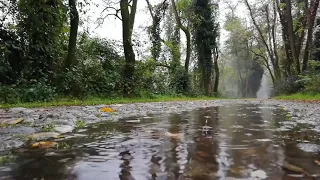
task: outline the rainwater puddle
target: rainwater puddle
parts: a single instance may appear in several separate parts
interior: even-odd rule
[[[320,165],[315,161],[320,159],[320,135],[309,129],[316,129],[308,125],[294,126],[293,120],[288,117],[286,112],[278,108],[246,104],[223,107],[214,107],[185,112],[179,114],[161,115],[146,117],[133,117],[114,122],[95,124],[66,135],[64,139],[54,140],[59,144],[58,148],[46,149],[34,149],[24,148],[13,150],[12,154],[17,155],[16,160],[8,165],[0,168],[0,179],[32,180],[36,179],[53,180],[107,180],[153,180],[200,180],[223,179],[314,179],[315,175],[320,175]]]

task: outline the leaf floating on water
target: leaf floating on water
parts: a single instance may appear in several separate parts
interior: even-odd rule
[[[320,166],[320,160],[315,160],[315,163]]]
[[[20,123],[24,121],[24,118],[17,118],[19,119],[7,121],[2,124],[4,125],[15,125]]]
[[[181,133],[174,133],[166,132],[165,134],[166,136],[174,138],[179,139],[183,137],[183,134]]]
[[[53,147],[57,145],[57,143],[55,142],[51,142],[47,141],[49,142],[43,141],[39,142],[37,142],[31,145],[33,146],[30,147],[34,148],[38,148],[45,149]]]
[[[106,113],[116,112],[114,109],[106,107],[102,107],[104,108],[100,108],[100,112],[108,112]]]

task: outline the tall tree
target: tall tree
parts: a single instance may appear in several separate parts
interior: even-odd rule
[[[18,8],[19,12],[18,19],[19,33],[24,41],[27,50],[26,58],[24,64],[24,76],[29,79],[34,79],[38,80],[43,79],[50,79],[52,74],[53,66],[55,60],[54,55],[59,52],[57,47],[60,46],[59,41],[60,41],[59,37],[62,33],[66,20],[66,14],[64,6],[62,0],[32,1],[34,0],[20,0],[18,3]]]
[[[264,60],[264,64],[267,68],[272,78],[273,83],[281,80],[280,60],[278,52],[277,36],[276,32],[277,24],[277,12],[276,3],[272,1],[268,1],[262,2],[259,8],[253,9],[253,5],[249,4],[248,0],[244,0],[245,5],[249,11],[250,17],[258,35],[257,35],[256,39],[258,47],[262,47],[257,50],[251,51],[257,56],[258,56]],[[269,7],[271,3],[271,8]],[[271,65],[269,62],[270,59]]]
[[[212,57],[214,56],[215,63],[217,66],[216,59],[217,47],[218,27],[215,21],[212,10],[212,5],[210,4],[210,0],[196,0],[194,5],[195,21],[194,25],[195,33],[195,43],[197,51],[198,57],[198,65],[200,69],[201,73],[201,81],[202,81],[201,85],[203,86],[204,92],[208,95],[212,95],[212,89],[213,67],[213,61]]]
[[[283,39],[285,47],[287,59],[294,64],[295,69],[295,73],[299,73],[303,70],[306,70],[309,58],[310,53],[309,49],[312,43],[312,39],[316,14],[319,6],[319,0],[310,0],[310,4],[308,0],[276,0],[278,12],[280,17],[280,21],[282,26]],[[304,52],[303,50],[303,44],[305,44]],[[301,68],[301,61],[302,63],[302,70]],[[288,72],[291,74],[293,72]]]
[[[308,62],[310,55],[310,51],[312,44],[313,34],[315,21],[319,6],[319,4],[320,0],[313,0],[312,2],[311,0],[311,5],[307,13],[307,33],[307,37],[304,54],[303,59],[302,71],[303,71],[307,70],[308,66]]]
[[[125,65],[123,71],[123,92],[124,96],[132,96],[133,94],[134,87],[135,83],[134,81],[135,63],[135,54],[133,49],[132,40],[132,34],[134,25],[137,6],[137,0],[132,0],[132,4],[130,4],[129,0],[120,0],[120,8],[122,23],[122,38],[124,50],[125,58]]]
[[[76,4],[76,0],[69,0],[68,3],[69,1],[70,17],[70,28],[69,37],[68,52],[67,57],[65,62],[65,66],[66,68],[70,68],[72,64],[75,64],[76,62],[76,45],[78,32],[79,20],[79,15]]]
[[[152,24],[149,28],[150,39],[152,42],[152,47],[151,52],[154,60],[157,61],[160,55],[161,49],[161,44],[162,40],[160,35],[161,31],[160,26],[161,21],[164,17],[165,12],[168,6],[167,0],[165,0],[154,7],[151,4],[149,0],[146,0],[148,7],[152,20]]]
[[[189,30],[188,26],[183,25],[181,21],[181,17],[179,15],[176,4],[175,0],[171,0],[172,8],[173,8],[174,16],[176,20],[176,22],[178,26],[184,33],[186,37],[186,41],[187,47],[186,51],[185,68],[185,72],[188,73],[189,69],[190,60],[191,52],[191,37],[190,28]]]
[[[111,15],[121,20],[122,26],[122,38],[123,48],[125,59],[125,64],[122,71],[122,87],[123,95],[127,97],[134,96],[133,91],[135,87],[135,82],[134,78],[135,70],[135,66],[136,62],[135,55],[133,48],[132,37],[135,19],[137,7],[138,0],[119,0],[113,1],[105,1],[105,6],[102,12],[103,14],[106,10],[108,13],[98,20],[102,20],[101,25],[107,17]],[[120,1],[120,7],[118,8],[113,5],[116,4]],[[110,13],[110,10],[115,11]],[[120,11],[120,16],[118,15]]]

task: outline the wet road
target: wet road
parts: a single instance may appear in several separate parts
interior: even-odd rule
[[[81,129],[76,129],[71,133],[67,134],[65,138],[52,140],[59,144],[58,148],[42,149],[33,149],[25,147],[14,150],[10,153],[17,156],[15,160],[7,165],[0,168],[0,179],[30,179],[61,180],[65,179],[76,180],[114,180],[118,179],[125,180],[149,180],[153,179],[166,180],[178,180],[188,179],[196,180],[229,179],[316,179],[320,174],[320,167],[317,163],[320,158],[320,134],[314,131],[315,127],[309,124],[295,123],[292,117],[281,108],[269,105],[243,104],[230,105],[211,107],[190,111],[160,115],[126,118],[116,122],[111,122],[94,124]]]

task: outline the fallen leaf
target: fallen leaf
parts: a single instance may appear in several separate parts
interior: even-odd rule
[[[320,166],[320,160],[315,160],[315,163]]]
[[[53,147],[57,145],[57,144],[56,142],[42,141],[41,142],[37,142],[31,145],[32,148],[38,148],[45,149]]]
[[[107,112],[108,113],[115,112],[115,110],[111,108],[105,107],[101,108],[100,107],[100,112]]]
[[[289,162],[284,162],[282,166],[284,167],[282,168],[298,173],[300,173],[308,175],[310,174],[304,170],[304,169],[292,164],[288,163]]]
[[[17,118],[19,119],[7,121],[2,124],[6,125],[15,125],[20,123],[24,121],[24,118]]]

